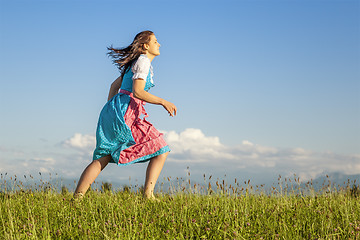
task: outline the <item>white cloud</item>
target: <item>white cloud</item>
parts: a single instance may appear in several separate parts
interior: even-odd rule
[[[177,153],[177,152],[181,152],[189,150],[193,150],[194,145],[201,148],[220,148],[224,146],[220,143],[220,142],[218,137],[207,137],[203,134],[201,130],[199,129],[197,129],[189,128],[179,134],[174,131],[166,132],[165,133],[166,140],[170,143],[168,144],[173,144],[173,151]]]
[[[341,172],[345,174],[360,174],[360,154],[350,156],[337,154],[329,152],[321,153],[311,151],[300,148],[283,149],[259,145],[244,139],[241,144],[234,146],[226,146],[221,143],[218,137],[213,137],[205,136],[200,129],[194,129],[190,128],[180,133],[172,131],[163,133],[173,152],[169,155],[169,161],[180,163],[202,163],[208,166],[212,166],[214,171],[218,171],[216,167],[229,170],[252,168],[258,168],[259,172],[272,169],[275,172],[287,175],[292,175],[294,171],[304,181],[317,177],[323,173],[334,172]]]
[[[200,129],[188,128],[181,132],[170,131],[164,132],[164,137],[172,149],[165,166],[166,170],[164,174],[174,177],[181,177],[186,166],[191,166],[191,173],[225,174],[229,176],[258,177],[262,179],[279,174],[286,177],[290,177],[295,173],[303,182],[328,173],[337,172],[349,175],[360,174],[360,154],[347,155],[330,152],[317,152],[295,147],[286,149],[260,145],[245,139],[235,146],[223,145],[217,136],[206,136]],[[22,157],[16,152],[4,147],[0,148],[0,153],[7,153],[6,161],[1,158],[1,171],[28,173],[32,171],[50,172],[55,170],[61,176],[78,178],[87,164],[91,162],[93,152],[95,145],[95,136],[77,133],[62,142],[60,152],[53,151],[32,153],[24,152]],[[144,177],[146,164],[135,164],[135,166],[123,167],[111,166],[104,171],[107,177],[116,179],[120,176],[124,178],[131,176],[135,179]],[[65,151],[67,147],[76,151]]]
[[[75,133],[72,137],[64,141],[63,144],[66,146],[83,149],[84,148],[94,147],[95,143],[95,136],[91,135],[83,135],[79,133]]]
[[[225,159],[233,159],[233,154],[228,154],[225,150],[226,147],[221,143],[218,137],[206,137],[200,129],[189,128],[178,134],[174,131],[164,132],[164,136],[167,142],[170,146],[172,151],[173,158],[169,158],[170,161],[182,161],[203,162],[220,158]]]
[[[87,155],[91,155],[94,150],[96,144],[96,140],[95,136],[91,135],[84,135],[79,133],[75,133],[71,138],[65,140],[62,144],[63,146],[77,150]]]

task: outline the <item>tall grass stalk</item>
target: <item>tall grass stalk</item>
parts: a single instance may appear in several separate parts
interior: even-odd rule
[[[360,197],[354,193],[359,187],[335,188],[327,185],[320,191],[314,191],[309,184],[305,190],[295,181],[295,185],[285,185],[290,180],[279,181],[278,186],[272,188],[271,192],[266,192],[262,186],[253,187],[249,180],[241,184],[236,179],[232,185],[218,179],[214,185],[204,176],[204,185],[193,184],[189,178],[180,183],[170,185],[170,191],[163,191],[156,194],[160,202],[148,201],[144,200],[140,191],[114,191],[107,185],[108,189],[103,191],[93,190],[89,191],[81,201],[72,202],[72,193],[63,188],[59,193],[45,182],[35,190],[19,186],[16,190],[5,190],[0,193],[0,239],[161,239],[360,239]]]

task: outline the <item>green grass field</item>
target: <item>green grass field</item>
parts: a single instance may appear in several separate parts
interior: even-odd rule
[[[90,190],[81,201],[73,202],[71,193],[64,188],[61,192],[57,192],[47,187],[40,186],[34,190],[18,188],[14,190],[2,190],[0,197],[0,239],[360,239],[360,203],[359,190],[356,186],[337,189],[326,186],[320,191],[315,192],[309,184],[306,189],[302,189],[297,185],[288,185],[283,182],[266,193],[261,186],[253,187],[247,182],[240,184],[235,182],[233,186],[217,181],[215,186],[205,185],[194,185],[188,180],[186,187],[182,184],[170,191],[156,193],[159,202],[144,200],[140,192],[128,191],[106,191]]]

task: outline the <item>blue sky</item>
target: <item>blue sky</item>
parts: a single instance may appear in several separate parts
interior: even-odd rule
[[[173,151],[164,168],[162,176],[182,176],[189,165],[195,174],[208,173],[222,175],[269,179],[280,174],[290,175],[296,173],[306,179],[337,171],[347,174],[360,174],[360,1],[131,1],[35,1],[0,1],[0,172],[18,173],[43,172],[56,172],[66,177],[76,178],[90,161],[98,115],[106,100],[110,84],[119,74],[106,55],[107,46],[123,47],[129,45],[136,33],[148,29],[154,31],[161,45],[161,55],[153,61],[155,86],[152,93],[176,103],[179,116],[170,119],[161,107],[148,105],[149,119],[159,129],[163,131]],[[145,165],[120,168],[110,165],[101,176],[115,181],[120,173],[124,179],[130,176],[143,179]]]

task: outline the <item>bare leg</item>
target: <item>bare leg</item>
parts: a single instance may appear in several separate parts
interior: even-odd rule
[[[162,169],[165,161],[169,152],[162,154],[152,158],[149,163],[146,171],[146,175],[144,191],[144,197],[150,199],[151,199],[155,198],[153,194],[155,185]]]
[[[83,172],[80,178],[74,194],[75,196],[78,194],[82,195],[86,193],[86,192],[90,186],[95,180],[99,174],[106,166],[110,161],[112,156],[108,155],[93,161],[93,162],[89,164]]]

